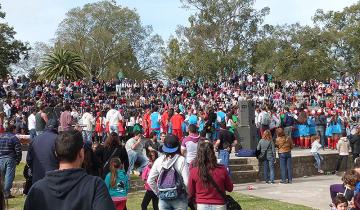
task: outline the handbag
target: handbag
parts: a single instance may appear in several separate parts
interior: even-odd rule
[[[211,183],[215,188],[216,190],[221,196],[224,199],[226,207],[227,210],[242,210],[242,208],[240,204],[236,201],[229,195],[226,195],[226,193],[220,190],[218,186],[211,176],[209,174],[209,179]]]
[[[267,151],[269,148],[271,144],[271,143],[270,141],[267,147],[267,148],[264,153],[261,153],[261,150],[257,150],[257,153],[259,153],[258,157],[257,155],[258,160],[262,161],[266,160],[267,156]]]
[[[118,148],[115,148],[115,149],[112,153],[108,159],[105,163],[103,167],[104,170],[108,164],[109,164],[110,160],[114,155],[117,151]]]

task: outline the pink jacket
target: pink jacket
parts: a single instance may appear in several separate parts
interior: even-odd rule
[[[145,190],[150,191],[151,191],[151,189],[147,182],[147,181],[151,168],[152,165],[149,163],[145,168],[143,171],[141,179],[145,181],[145,186],[144,184]]]

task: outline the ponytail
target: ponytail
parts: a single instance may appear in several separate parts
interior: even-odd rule
[[[110,174],[111,172],[110,180],[110,184],[111,188],[115,188],[118,175],[118,169],[120,169],[122,165],[121,160],[118,158],[112,158],[110,162]]]

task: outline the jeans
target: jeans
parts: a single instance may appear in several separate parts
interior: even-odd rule
[[[318,152],[313,152],[315,153],[312,153],[315,159],[316,163],[316,168],[319,170],[321,170],[321,162],[323,158]]]
[[[291,126],[286,126],[288,127],[284,127],[284,132],[286,136],[291,137],[292,137],[292,131],[293,127]]]
[[[316,126],[316,132],[317,134],[320,138],[321,145],[322,145],[324,149],[326,145],[324,144],[326,144],[325,137],[325,127],[323,126]]]
[[[288,180],[288,182],[292,182],[292,163],[291,152],[287,152],[285,153],[281,153],[279,154],[280,164],[281,176],[281,180],[282,182],[286,182],[286,177]]]
[[[3,179],[5,179],[4,184],[4,189],[5,197],[9,196],[10,195],[10,191],[12,187],[13,182],[15,175],[16,163],[15,159],[11,158],[1,158],[0,161],[0,169]]]
[[[224,165],[227,170],[229,171],[228,164],[229,166],[229,155],[230,155],[228,150],[219,150],[218,157],[220,160],[220,164]]]
[[[35,129],[30,129],[32,130],[29,130],[30,139],[32,142],[37,135],[36,130]]]
[[[339,155],[337,162],[336,169],[336,171],[340,171],[339,170],[341,166],[341,162],[342,164],[343,159],[345,159],[345,171],[347,171],[347,165],[348,159],[348,155]]]
[[[197,210],[226,210],[226,206],[225,205],[221,205],[205,204],[197,204]]]
[[[159,199],[159,209],[162,210],[187,210],[188,205],[188,201],[186,195],[180,195],[177,199],[171,200],[163,200]]]
[[[141,209],[143,210],[147,210],[147,206],[149,205],[150,201],[152,201],[152,205],[154,210],[158,210],[159,208],[158,209],[158,204],[159,200],[157,196],[153,191],[149,190],[147,190],[142,201],[141,205]]]
[[[87,131],[83,130],[82,133],[83,140],[88,143],[92,143],[92,136],[93,132],[91,131]]]
[[[114,125],[109,127],[110,133],[114,132],[118,134],[119,134],[119,130],[117,125]]]
[[[263,161],[264,173],[264,177],[266,182],[270,182],[269,181],[273,183],[275,178],[274,167],[274,157],[269,158],[268,156],[267,159]],[[270,171],[270,175],[269,173]]]
[[[138,161],[139,163],[138,171],[141,173],[148,164],[148,160],[146,156],[144,154],[135,152],[136,151],[130,150],[128,151],[129,163],[129,170],[127,171],[131,172],[133,169],[136,162]]]

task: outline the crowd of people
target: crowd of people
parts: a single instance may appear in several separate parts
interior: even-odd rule
[[[244,100],[254,102],[259,155],[264,167],[264,178],[267,183],[274,183],[274,166],[277,148],[279,154],[281,170],[281,183],[292,183],[291,151],[294,147],[309,148],[314,156],[319,173],[324,173],[321,169],[321,156],[318,151],[322,148],[342,150],[339,154],[344,160],[348,153],[344,150],[349,135],[353,157],[358,157],[360,153],[360,134],[357,125],[360,115],[358,92],[354,78],[346,74],[338,78],[323,82],[317,81],[277,81],[269,74],[258,75],[245,73],[227,78],[220,78],[219,82],[191,81],[184,78],[170,81],[145,81],[137,82],[126,79],[121,80],[101,81],[96,79],[72,81],[67,80],[38,82],[31,81],[25,77],[15,79],[10,76],[5,80],[0,81],[0,95],[3,99],[0,103],[0,153],[0,166],[5,178],[5,197],[12,198],[10,191],[14,176],[15,166],[21,159],[21,146],[15,134],[29,134],[30,144],[26,158],[27,164],[28,183],[26,209],[35,209],[43,200],[38,200],[41,193],[47,195],[46,202],[60,206],[64,209],[89,208],[81,204],[83,197],[93,197],[92,202],[85,205],[98,205],[99,209],[125,209],[131,174],[139,175],[146,183],[146,192],[141,208],[145,210],[151,200],[154,209],[184,209],[184,205],[204,209],[212,205],[219,206],[219,209],[226,209],[222,193],[232,190],[232,183],[230,178],[229,159],[234,146],[238,144],[238,102]],[[78,192],[90,183],[95,188],[83,195]],[[61,203],[67,195],[72,202]],[[108,200],[112,200],[111,204],[103,203]],[[171,192],[169,185],[176,190]],[[333,171],[339,171],[339,165]],[[168,180],[177,180],[173,184]],[[99,178],[93,178],[87,175],[92,175]]]

